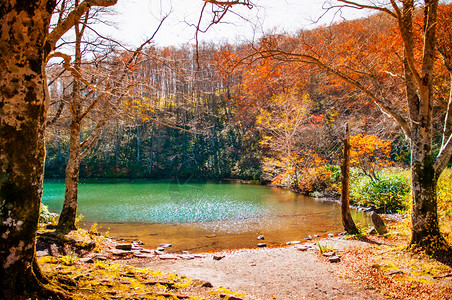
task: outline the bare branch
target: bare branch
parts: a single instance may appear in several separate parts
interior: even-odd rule
[[[46,41],[46,46],[47,54],[49,54],[54,50],[56,43],[69,29],[73,27],[88,10],[93,6],[101,6],[106,7],[115,5],[117,2],[117,0],[86,0],[81,3],[63,20],[48,34]]]
[[[366,95],[379,107],[381,111],[393,118],[397,124],[401,127],[408,140],[411,136],[411,129],[409,124],[404,117],[397,113],[394,107],[389,103],[384,102],[358,81],[345,74],[337,69],[326,64],[319,59],[313,56],[304,54],[286,52],[278,50],[264,50],[257,53],[263,57],[272,57],[286,60],[287,61],[296,61],[315,65],[329,73],[337,76],[343,80],[361,91]]]

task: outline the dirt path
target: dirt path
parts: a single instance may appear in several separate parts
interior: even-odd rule
[[[208,254],[203,258],[197,258],[190,260],[149,260],[136,258],[117,262],[141,267],[145,267],[166,272],[176,273],[179,275],[211,282],[216,288],[221,286],[250,295],[246,299],[373,299],[384,299],[371,291],[359,289],[344,280],[333,274],[334,269],[338,268],[338,264],[326,262],[314,250],[300,251],[293,247],[282,248],[241,250],[221,253],[226,256],[220,260],[213,260],[213,254]],[[349,241],[337,238],[322,241],[322,244],[332,244],[336,250],[352,246],[364,247],[368,245],[358,241]]]

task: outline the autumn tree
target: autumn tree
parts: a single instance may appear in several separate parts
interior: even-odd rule
[[[351,148],[350,152],[351,159],[351,163],[363,171],[366,176],[369,176],[372,181],[378,180],[378,169],[392,165],[390,158],[391,142],[383,140],[374,135],[357,134],[350,137],[350,142]]]
[[[412,202],[412,230],[411,245],[416,248],[422,248],[431,253],[439,253],[450,248],[440,233],[437,214],[436,185],[438,179],[451,157],[452,147],[450,112],[451,106],[444,108],[442,116],[446,116],[442,131],[443,141],[438,154],[434,157],[432,152],[433,146],[434,125],[433,110],[437,96],[435,86],[436,81],[441,74],[438,63],[436,50],[439,44],[441,49],[446,49],[438,39],[443,34],[438,23],[438,9],[439,1],[425,1],[421,4],[411,0],[374,2],[370,1],[357,1],[339,0],[328,2],[331,10],[347,7],[370,10],[380,13],[369,20],[386,20],[394,25],[394,31],[388,30],[386,34],[381,34],[378,27],[351,27],[347,24],[359,24],[358,21],[337,23],[336,27],[349,27],[350,31],[342,31],[346,35],[354,34],[350,39],[340,36],[336,36],[330,28],[320,28],[310,32],[301,32],[298,39],[280,39],[275,47],[261,47],[249,57],[271,58],[285,61],[311,65],[343,81],[362,93],[362,100],[371,102],[396,123],[410,142],[411,150]],[[443,58],[442,68],[446,67],[448,53]],[[451,19],[446,17],[443,21]]]
[[[266,158],[264,168],[267,172],[272,173],[276,172],[279,176],[286,175],[293,179],[293,187],[298,189],[298,180],[300,168],[300,164],[302,160],[298,152],[297,142],[300,138],[300,134],[307,119],[307,109],[309,106],[309,96],[302,92],[295,89],[290,89],[272,97],[267,108],[262,108],[256,120],[256,125],[262,132],[262,138],[261,145],[269,150],[276,158]]]

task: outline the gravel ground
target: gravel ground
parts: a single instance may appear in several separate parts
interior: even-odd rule
[[[246,299],[374,299],[383,299],[383,297],[369,290],[359,289],[333,273],[339,265],[334,263],[330,263],[320,256],[315,248],[305,251],[300,251],[294,246],[279,248],[265,248],[229,251],[217,253],[208,253],[202,258],[197,258],[190,260],[167,260],[135,258],[116,261],[120,263],[178,274],[178,275],[210,282],[216,287],[224,287],[247,294]],[[338,250],[348,247],[367,247],[366,243],[338,238],[333,238],[320,241],[324,245],[329,245]],[[218,261],[212,258],[218,255],[225,256]]]

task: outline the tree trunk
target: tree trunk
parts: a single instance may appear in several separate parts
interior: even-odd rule
[[[50,298],[51,293],[44,288],[40,271],[35,262],[35,245],[42,191],[45,152],[44,137],[46,106],[45,50],[43,46],[47,35],[49,22],[55,1],[0,1],[0,125],[0,270],[0,299],[37,298]]]
[[[440,233],[437,211],[437,201],[436,188],[439,175],[435,174],[433,163],[431,156],[431,144],[428,139],[429,134],[426,134],[424,129],[420,126],[413,126],[412,135],[418,135],[417,137],[413,137],[411,145],[412,151],[412,165],[411,169],[412,183],[412,230],[411,245],[417,248],[421,248],[425,250],[430,254],[439,254],[448,248],[446,242]]]
[[[349,134],[348,123],[346,126],[345,137],[343,141],[344,145],[344,151],[343,160],[341,168],[341,209],[342,221],[345,231],[349,234],[355,234],[360,233],[354,222],[351,216],[349,204],[349,180],[350,158],[350,139]]]
[[[81,132],[82,114],[81,83],[74,76],[72,84],[73,87],[70,108],[72,121],[70,127],[70,151],[65,173],[65,197],[62,211],[59,218],[58,227],[59,230],[66,231],[76,230],[76,219],[78,200],[78,186],[81,155],[80,132]],[[79,27],[79,23],[77,21],[74,26],[75,34],[75,57],[73,65],[75,69],[80,70],[82,57],[81,46],[82,33]],[[76,0],[74,5],[78,6],[79,2]]]
[[[70,126],[71,135],[70,133],[70,152],[65,174],[65,198],[63,207],[58,224],[58,229],[65,231],[76,230],[76,223],[75,225],[77,211],[78,197],[78,188],[80,164],[80,125],[75,119]]]

